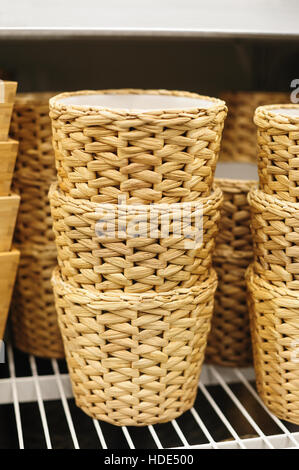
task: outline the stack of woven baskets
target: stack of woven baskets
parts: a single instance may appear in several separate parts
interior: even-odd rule
[[[188,93],[149,90],[108,90],[99,92],[64,93],[51,99],[50,106],[58,181],[50,190],[51,208],[58,255],[58,266],[52,277],[59,322],[76,402],[88,415],[117,425],[148,425],[171,420],[190,408],[194,401],[209,330],[217,281],[211,264],[222,196],[219,189],[213,191],[213,178],[219,151],[223,125],[227,110],[223,101]]]
[[[299,105],[274,105],[257,107],[254,120],[258,130],[258,165],[260,189],[250,191],[249,200],[251,209],[254,261],[247,272],[247,283],[250,296],[250,312],[255,366],[258,390],[263,400],[270,410],[281,418],[299,424],[299,183]]]
[[[56,249],[54,241],[48,196],[49,187],[56,177],[54,154],[51,141],[52,137],[48,102],[53,93],[34,93],[17,95],[13,111],[10,134],[19,141],[19,151],[13,184],[15,190],[21,194],[21,204],[16,227],[15,242],[21,253],[20,263],[13,300],[12,313],[13,332],[15,345],[24,352],[43,357],[55,358],[64,357],[63,347],[58,327],[53,294],[50,281],[51,275],[56,263]]]
[[[20,201],[20,197],[16,194],[11,193],[11,185],[18,147],[18,142],[12,139],[8,138],[8,133],[13,105],[17,87],[17,82],[1,81],[0,82],[0,340],[3,339],[16,273],[19,260],[19,252],[14,247],[12,250],[12,242],[16,219]]]
[[[215,297],[215,304],[211,330],[206,353],[206,362],[223,366],[240,367],[252,365],[252,355],[245,275],[246,270],[253,258],[252,237],[250,231],[250,209],[247,197],[248,193],[256,184],[257,141],[256,136],[256,130],[253,120],[255,110],[258,106],[278,102],[289,103],[289,94],[277,92],[227,92],[222,94],[229,110],[224,129],[218,168],[218,176],[215,181],[217,185],[223,191],[224,203],[221,209],[220,231],[216,241],[215,255],[213,259],[218,278],[218,285]]]

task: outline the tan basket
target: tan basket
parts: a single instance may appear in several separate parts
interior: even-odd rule
[[[16,222],[16,220],[20,202],[20,198],[17,194],[13,194],[9,196],[1,196],[0,199],[0,252],[6,252],[11,250],[12,240]]]
[[[22,249],[19,269],[13,298],[12,309],[13,336],[15,346],[26,353],[48,358],[59,358],[64,357],[63,347],[57,321],[57,316],[55,308],[53,292],[50,280],[52,272],[57,264],[55,246],[47,246],[32,245],[27,248],[23,244]]]
[[[251,209],[251,224],[253,240],[253,246],[256,264],[256,271],[265,280],[274,283],[278,286],[285,286],[290,289],[299,289],[299,235],[298,231],[299,221],[299,204],[287,202],[282,200],[277,197],[266,194],[260,190],[252,190],[249,194],[248,198]]]
[[[253,122],[253,118],[255,110],[258,106],[279,103],[290,103],[290,93],[272,92],[227,92],[222,94],[221,98],[225,101],[229,110],[224,129],[220,155],[219,159],[223,161],[239,161],[256,163],[257,159],[257,149],[256,128]]]
[[[283,105],[263,106],[256,109],[254,121],[258,128],[257,132],[259,149],[258,152],[258,165],[260,184],[260,189],[268,194],[272,194],[286,201],[293,202],[299,202],[299,105],[292,104],[290,105]],[[287,116],[284,112],[296,112],[297,116]]]
[[[12,251],[4,253],[0,253],[0,340],[2,340],[4,335],[6,323],[12,295],[20,254],[18,250],[13,249]]]
[[[245,277],[245,271],[253,257],[252,238],[250,231],[250,210],[247,198],[248,191],[257,185],[255,181],[221,179],[216,179],[215,183],[223,192],[224,202],[221,208],[221,216],[218,235],[216,239],[216,246],[213,258],[213,263],[218,276],[218,285],[215,297],[215,304],[211,331],[209,336],[206,354],[206,361],[218,365],[234,367],[243,367],[252,363],[252,357],[251,346]]]
[[[52,145],[52,140],[51,121],[49,115],[49,98],[53,96],[54,92],[47,92],[45,93],[29,93],[17,94],[12,115],[10,134],[19,142],[19,149],[15,175],[15,181],[21,181],[25,183],[30,184],[45,182],[50,186],[50,183],[56,179],[56,175],[54,153]]]
[[[278,417],[299,425],[299,394],[298,390],[299,376],[299,366],[298,362],[299,350],[299,291],[290,290],[285,287],[277,287],[262,278],[254,272],[252,265],[247,272],[247,284],[250,295],[249,299],[255,370],[258,391],[266,406]]]
[[[0,86],[0,103],[8,103],[13,104],[14,102],[17,89],[17,82],[13,81],[2,81],[1,79]]]
[[[191,93],[161,90],[129,90],[118,90],[85,91],[58,95],[50,100],[50,115],[52,119],[53,139],[60,189],[66,194],[78,199],[88,199],[94,202],[117,203],[119,196],[125,196],[129,204],[158,202],[171,203],[191,201],[210,194],[214,173],[219,152],[223,125],[227,110],[223,101]],[[138,110],[118,109],[124,102],[128,103],[128,93],[133,106],[140,107],[146,99],[147,110],[143,109]],[[65,104],[61,100],[69,99],[79,103],[96,101],[104,106],[86,106]],[[104,107],[115,99],[116,107]],[[161,109],[161,99],[165,108]],[[159,109],[154,109],[156,102]]]
[[[14,140],[10,139],[6,142],[0,142],[0,196],[7,196],[10,192],[11,185],[16,159],[18,147],[18,142]]]
[[[74,288],[68,283],[63,282],[57,268],[52,277],[60,328],[62,333],[70,375],[76,403],[88,416],[121,426],[144,426],[170,421],[192,407],[196,396],[200,372],[203,360],[213,307],[214,295],[217,282],[215,272],[211,271],[208,280],[198,286],[187,289],[178,289],[165,293],[152,293],[134,294],[110,292],[102,293],[93,288],[87,289]]]
[[[153,206],[143,205],[138,206],[138,217],[131,214],[133,206],[101,205],[88,201],[72,199],[68,196],[63,196],[53,184],[49,193],[53,220],[53,230],[55,234],[58,253],[58,260],[64,282],[68,281],[78,288],[94,284],[98,290],[121,290],[125,292],[143,292],[151,290],[158,292],[169,291],[178,286],[189,287],[206,278],[211,265],[220,214],[219,210],[222,200],[222,194],[219,188],[210,197],[201,199],[194,203],[181,203],[164,207],[158,204]],[[186,220],[190,213],[190,228],[193,234],[202,233],[202,239],[197,246],[191,238],[191,249],[180,222],[181,235],[176,235],[177,221]],[[128,229],[137,219],[141,221],[141,230],[136,238]],[[157,214],[156,222],[157,233],[150,233],[152,217],[150,210],[154,208]],[[165,216],[169,218],[169,236],[163,234]],[[100,238],[98,224],[99,219],[103,220],[100,228],[105,226],[105,231]],[[124,220],[124,232],[109,233],[122,226]],[[106,213],[99,210],[104,206]]]
[[[49,187],[49,183],[37,181],[35,184],[27,184],[23,181],[19,181],[14,183],[14,190],[18,191],[21,197],[21,202],[16,224],[15,237],[15,241],[19,244],[26,244],[53,245],[54,241],[54,234],[52,230],[52,222],[49,199],[48,197]]]
[[[13,104],[9,103],[1,103],[0,101],[0,141],[6,141],[8,140],[8,136],[11,118],[13,106]]]

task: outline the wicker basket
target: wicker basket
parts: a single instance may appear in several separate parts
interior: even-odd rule
[[[14,140],[10,139],[6,142],[0,142],[0,196],[7,196],[10,192],[11,184],[15,165],[18,147],[18,142]]]
[[[289,289],[299,289],[299,236],[298,232],[299,220],[299,204],[287,202],[282,200],[277,197],[266,194],[260,190],[253,190],[249,193],[248,198],[251,210],[251,225],[253,240],[253,247],[256,264],[255,263],[257,273],[265,280],[282,287],[285,286]]]
[[[246,269],[253,258],[252,239],[250,231],[250,212],[247,197],[248,191],[257,185],[255,181],[221,179],[216,179],[215,183],[223,192],[224,202],[221,209],[221,216],[213,261],[218,277],[218,286],[215,296],[215,305],[211,331],[209,336],[206,357],[206,362],[224,366],[237,367],[246,366],[252,364],[252,358],[245,276]]]
[[[49,115],[49,98],[53,96],[54,92],[48,92],[44,93],[25,93],[17,95],[14,106],[11,123],[10,133],[12,137],[19,141],[19,150],[14,179],[29,184],[33,184],[43,182],[47,183],[49,188],[51,182],[56,179],[56,175],[54,153],[52,145],[52,140],[51,121]]]
[[[20,198],[17,194],[13,194],[9,196],[4,196],[0,197],[0,252],[5,252],[10,251],[12,243],[13,235],[15,227],[17,215],[19,207],[20,202]]]
[[[23,182],[16,181],[14,184],[14,190],[20,194],[21,198],[21,202],[16,225],[15,240],[18,244],[37,244],[46,246],[54,244],[54,234],[52,230],[52,222],[49,199],[48,197],[49,187],[49,183],[39,181],[29,185]]]
[[[187,289],[178,289],[165,293],[152,293],[134,294],[111,292],[99,293],[94,287],[86,289],[74,288],[68,283],[63,282],[57,268],[52,279],[60,327],[64,343],[76,404],[91,417],[121,426],[142,426],[171,421],[193,406],[196,395],[201,367],[203,360],[213,307],[214,295],[217,282],[215,272],[211,271],[208,280],[198,286]]]
[[[3,339],[7,318],[16,275],[20,254],[18,250],[14,249],[12,251],[4,253],[0,253],[0,340]]]
[[[258,106],[279,103],[290,103],[290,93],[272,92],[227,92],[222,94],[222,98],[226,103],[229,110],[224,129],[220,155],[219,159],[223,161],[239,161],[256,163],[257,157],[257,151],[256,128],[253,122],[253,118],[255,110]]]
[[[148,291],[165,292],[178,287],[190,287],[196,283],[205,279],[211,266],[220,213],[219,209],[222,201],[222,194],[219,188],[211,196],[192,203],[181,203],[163,206],[159,205],[138,205],[138,215],[131,215],[133,206],[104,204],[102,205],[88,201],[72,199],[68,196],[63,196],[53,184],[49,194],[52,209],[53,227],[56,238],[59,264],[64,282],[69,280],[76,288],[94,284],[98,290],[121,290],[125,292],[143,292]],[[181,226],[181,221],[186,221],[190,213],[188,228],[194,234],[202,234],[202,239],[197,241],[193,239],[190,246],[186,239],[188,234],[184,233]],[[138,236],[130,232],[129,228],[136,225],[140,220]],[[169,233],[163,234],[165,216],[167,217]],[[105,229],[99,236],[98,220]],[[156,215],[154,219],[155,225],[151,224],[154,210]],[[176,232],[179,219],[180,235]]]
[[[222,130],[227,109],[223,101],[186,92],[172,92],[164,90],[128,90],[85,91],[58,95],[50,100],[50,115],[52,119],[53,137],[59,186],[64,193],[74,198],[88,199],[93,202],[110,203],[118,203],[118,196],[125,196],[128,204],[171,203],[193,201],[199,197],[209,195],[213,184],[213,178],[220,147]]]
[[[64,357],[64,351],[58,326],[53,293],[50,280],[53,269],[56,267],[57,263],[55,246],[48,246],[30,245],[28,249],[22,244],[22,249],[19,270],[17,276],[17,280],[12,303],[12,319],[14,343],[16,347],[26,353],[47,358],[59,358]]]
[[[274,195],[288,202],[299,202],[299,114],[299,105],[290,104],[292,105],[284,105],[262,106],[258,108],[255,113],[254,121],[258,128],[257,132],[259,149],[258,154],[258,167],[259,171],[260,187],[265,193]]]
[[[249,300],[254,360],[258,392],[265,404],[277,417],[299,425],[299,394],[298,390],[299,376],[299,295],[298,290],[290,290],[285,287],[277,287],[272,283],[265,280],[255,273],[253,264],[247,271],[247,284],[250,295]]]

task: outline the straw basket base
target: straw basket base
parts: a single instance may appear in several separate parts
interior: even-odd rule
[[[257,387],[259,393],[264,403],[275,415],[284,420],[299,424],[299,394],[298,390],[299,376],[298,350],[299,340],[299,295],[297,291],[275,286],[270,282],[264,280],[255,272],[253,263],[247,270],[246,277],[249,294],[249,301],[250,319]]]
[[[195,399],[209,331],[217,282],[215,272],[211,270],[208,280],[196,287],[176,289],[167,293],[150,293],[134,294],[111,292],[99,292],[90,288],[74,288],[70,283],[62,281],[60,273],[56,268],[52,278],[59,324],[63,339],[70,376],[77,405],[90,416],[119,426],[143,426],[170,421],[192,407]]]

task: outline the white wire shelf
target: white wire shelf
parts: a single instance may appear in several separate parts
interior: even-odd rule
[[[43,360],[22,354],[7,345],[7,362],[0,365],[0,449],[17,448],[49,448],[136,449],[165,449],[169,448],[186,449],[264,449],[299,448],[299,426],[279,420],[268,411],[256,393],[254,385],[254,374],[252,369],[231,369],[208,366],[204,366],[195,404],[191,410],[172,422],[143,428],[127,427],[119,428],[100,421],[92,420],[76,407],[66,366],[64,361]]]
[[[78,0],[53,0],[45,2],[38,0],[12,0],[8,2],[2,2],[0,9],[0,37],[19,39],[20,38],[57,38],[80,37],[153,37],[220,38],[298,38],[299,34],[297,18],[299,14],[299,5],[297,0],[255,0],[246,1],[234,0],[208,0],[187,0],[183,2],[179,0],[151,0],[151,2],[143,2],[139,0],[111,0],[107,2],[100,2],[96,0],[87,0],[83,2]]]

